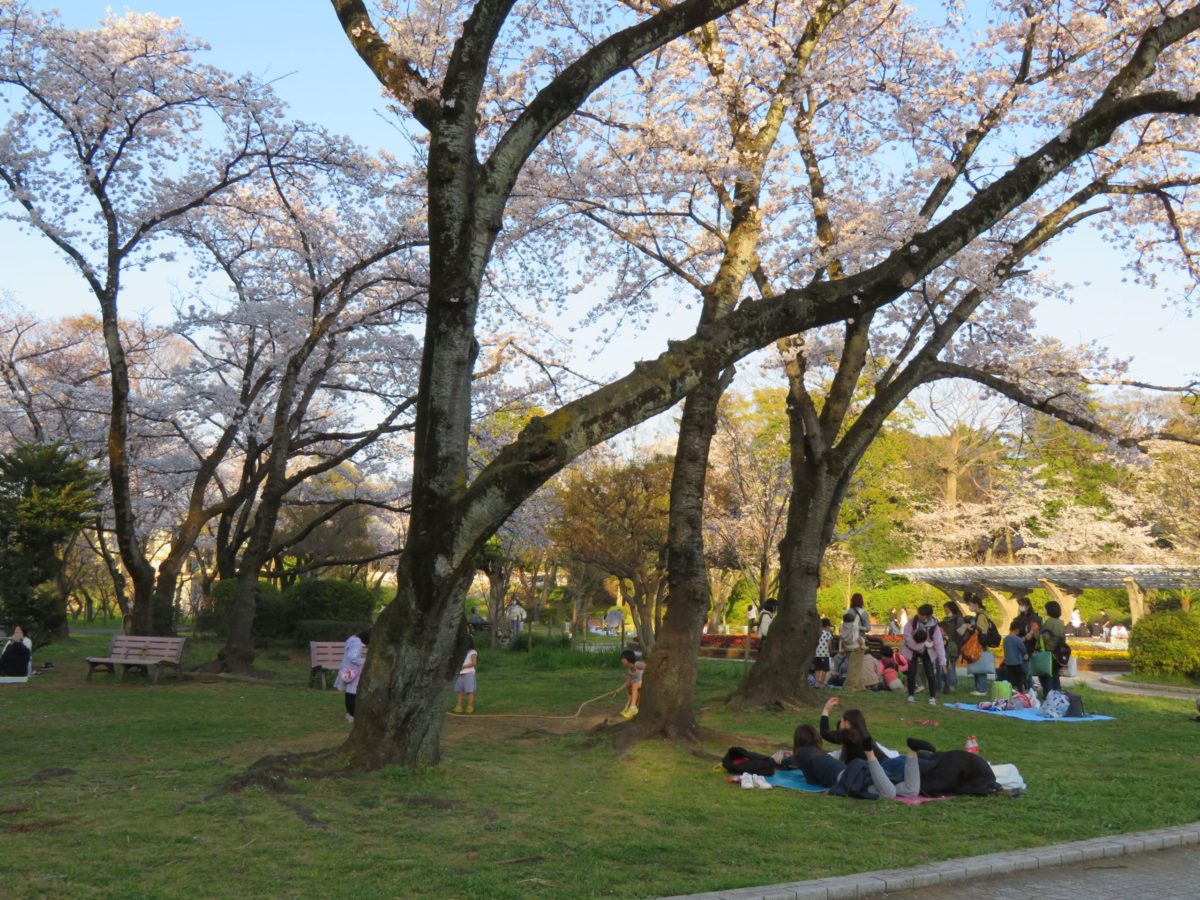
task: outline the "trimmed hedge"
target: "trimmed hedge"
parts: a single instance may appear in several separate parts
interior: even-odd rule
[[[294,633],[298,646],[305,647],[311,641],[344,641],[353,634],[357,634],[368,628],[371,623],[367,620],[352,621],[338,620],[300,620],[295,623]]]
[[[255,614],[252,632],[256,641],[288,637],[291,632],[291,623],[281,594],[272,583],[260,580],[257,584]],[[197,615],[196,630],[212,633],[221,638],[228,636],[228,619],[233,607],[237,580],[222,580],[212,586],[212,610]]]
[[[1166,611],[1151,614],[1137,622],[1130,634],[1129,650],[1133,671],[1152,674],[1174,674],[1195,675],[1200,674],[1200,615],[1178,611]]]
[[[377,601],[375,593],[361,584],[334,579],[312,579],[299,582],[291,586],[283,593],[283,600],[292,623],[308,620],[338,620],[346,622],[371,622]]]

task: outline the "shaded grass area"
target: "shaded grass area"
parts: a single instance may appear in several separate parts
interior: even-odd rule
[[[1149,684],[1192,689],[1200,691],[1200,677],[1177,673],[1146,673],[1136,672],[1117,676],[1121,680],[1139,684]]]
[[[107,647],[106,636],[88,636],[41,650],[58,668],[1,694],[6,751],[0,758],[0,827],[7,861],[19,860],[23,890],[34,897],[189,897],[198,895],[476,897],[655,896],[797,880],[1200,820],[1198,738],[1191,702],[1085,693],[1088,709],[1118,716],[1117,721],[1079,724],[1029,723],[904,703],[902,696],[855,695],[880,740],[896,747],[914,733],[945,747],[960,747],[969,733],[977,736],[987,759],[1018,764],[1031,789],[1021,798],[961,799],[918,807],[784,791],[742,791],[712,769],[725,745],[707,747],[708,760],[685,748],[654,741],[619,754],[590,730],[623,705],[619,696],[589,706],[579,719],[485,718],[486,713],[572,714],[582,701],[621,685],[616,654],[579,654],[539,647],[526,654],[482,649],[476,717],[446,720],[443,765],[421,773],[399,769],[292,780],[282,794],[259,787],[219,795],[220,787],[264,755],[335,748],[346,734],[340,694],[297,686],[165,680],[155,688],[133,675],[124,686],[101,676],[86,684],[82,659]],[[744,672],[740,663],[704,663],[698,693],[704,724],[763,749],[786,745],[798,718],[789,712],[736,714],[720,702]],[[307,678],[307,656],[275,648],[258,661],[289,682]],[[216,644],[189,640],[187,663],[211,660]]]

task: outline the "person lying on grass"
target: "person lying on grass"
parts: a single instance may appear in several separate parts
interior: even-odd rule
[[[780,751],[772,757],[781,768],[799,769],[809,783],[830,789],[831,793],[862,798],[923,796],[930,797],[958,794],[984,796],[1000,793],[1002,789],[987,762],[977,754],[961,750],[937,751],[933,745],[916,738],[907,739],[908,753],[904,758],[889,758],[878,756],[876,742],[853,726],[840,728],[836,735],[841,738],[842,752],[839,757],[825,752],[820,733],[810,726],[800,724],[795,731],[793,751]],[[882,775],[890,785],[881,789],[876,780]]]
[[[808,783],[827,788],[832,795],[872,800],[881,798],[912,797],[920,794],[920,770],[916,751],[911,751],[903,761],[896,759],[889,762],[901,764],[902,770],[898,785],[884,769],[876,755],[873,740],[850,728],[842,733],[843,739],[862,749],[863,756],[846,763],[826,751],[818,731],[810,725],[802,724],[795,729],[792,751],[781,750],[772,757],[780,768],[800,770]]]

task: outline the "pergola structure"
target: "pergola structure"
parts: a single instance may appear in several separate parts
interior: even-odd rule
[[[1004,621],[997,624],[1003,629],[1017,615],[1017,601],[1037,588],[1044,588],[1060,603],[1064,620],[1069,617],[1082,590],[1089,588],[1123,588],[1127,591],[1132,620],[1136,622],[1145,613],[1146,591],[1200,587],[1200,566],[1135,564],[1090,564],[1070,565],[1032,564],[892,569],[889,573],[934,586],[955,601],[962,602],[964,592],[977,591],[990,597],[999,605],[1004,615]]]

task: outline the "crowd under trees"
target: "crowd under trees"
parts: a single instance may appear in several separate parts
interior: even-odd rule
[[[1182,3],[995,3],[988,19],[840,0],[785,5],[723,0],[630,4],[582,20],[562,8],[495,0],[457,4],[433,20],[422,5],[333,0],[331,20],[379,81],[412,152],[380,158],[289,114],[267,85],[212,69],[180,23],[133,12],[79,32],[27,4],[0,6],[0,174],[7,214],[53,245],[96,299],[96,317],[44,322],[9,302],[3,313],[4,429],[11,446],[59,442],[104,476],[97,515],[78,533],[141,634],[170,631],[183,571],[237,584],[218,669],[250,669],[258,579],[344,566],[363,578],[373,565],[394,571],[394,595],[377,620],[353,732],[341,752],[359,767],[436,762],[445,691],[465,650],[464,599],[480,569],[492,580],[491,612],[521,577],[525,596],[546,601],[561,569],[591,593],[609,577],[636,612],[649,662],[640,713],[623,734],[689,736],[698,728],[692,697],[700,633],[734,572],[780,600],[771,641],[739,690],[738,703],[805,701],[802,677],[817,636],[816,592],[838,558],[872,580],[901,559],[1193,552],[1195,518],[1154,507],[1164,493],[1188,497],[1196,418],[1184,385],[1126,402],[1103,392],[1128,380],[1123,365],[1092,346],[1075,347],[1035,334],[1035,306],[1070,292],[1044,264],[1063,235],[1090,228],[1148,284],[1174,272],[1186,305],[1195,289],[1199,6]],[[664,310],[695,317],[692,334],[608,382],[580,377],[566,342],[548,339],[545,314],[558,308],[599,329],[642,326]],[[140,321],[121,303],[126,275],[183,253],[198,284],[168,324]],[[676,407],[674,447],[622,458],[592,448]],[[986,421],[946,414],[947,385],[967,382],[1018,411],[975,400]],[[363,541],[336,547],[314,538],[349,516]],[[728,393],[751,355],[765,366],[754,392]]]

